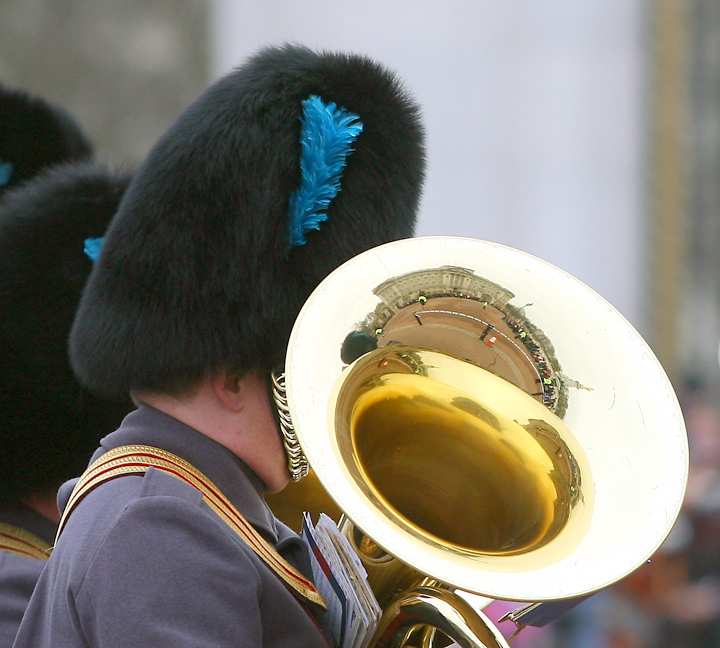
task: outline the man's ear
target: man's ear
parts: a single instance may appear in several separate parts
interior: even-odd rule
[[[224,371],[212,379],[213,389],[219,401],[226,407],[234,412],[240,412],[244,407],[246,395],[244,387],[244,378],[236,374],[229,374]]]

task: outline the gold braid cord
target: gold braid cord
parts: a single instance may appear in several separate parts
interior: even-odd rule
[[[58,530],[59,538],[68,517],[83,497],[96,487],[113,478],[130,474],[142,474],[152,467],[167,473],[189,484],[201,492],[204,500],[253,551],[295,592],[307,600],[324,608],[325,603],[313,584],[284,559],[254,528],[238,510],[206,476],[189,463],[173,454],[154,447],[139,445],[129,445],[110,450],[89,466],[76,485],[65,508]]]
[[[0,522],[0,551],[4,551],[22,556],[34,558],[46,561],[49,557],[51,549],[50,545],[35,535],[24,529]]]

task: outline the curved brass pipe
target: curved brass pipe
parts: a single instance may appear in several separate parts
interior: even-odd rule
[[[453,592],[439,586],[421,586],[398,597],[386,608],[370,645],[374,648],[410,648],[413,632],[419,627],[431,627],[449,638],[462,648],[509,648],[509,644],[483,613],[475,609],[465,600]],[[421,646],[432,645],[423,638]]]

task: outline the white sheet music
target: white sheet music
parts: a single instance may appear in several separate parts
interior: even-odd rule
[[[308,513],[304,513],[302,536],[309,546],[315,584],[328,606],[328,617],[332,635],[338,648],[364,648],[371,639],[381,614],[380,608],[367,582],[367,575],[360,561],[348,540],[338,528],[334,521],[323,513],[315,526]]]

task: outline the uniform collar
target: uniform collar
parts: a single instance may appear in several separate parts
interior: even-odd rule
[[[127,416],[119,429],[102,439],[100,447],[91,458],[92,462],[111,449],[126,445],[142,444],[159,448],[174,454],[189,462],[213,482],[252,525],[272,542],[277,542],[277,530],[274,517],[264,500],[265,486],[258,476],[238,457],[227,448],[185,424],[147,405],[143,405]]]

